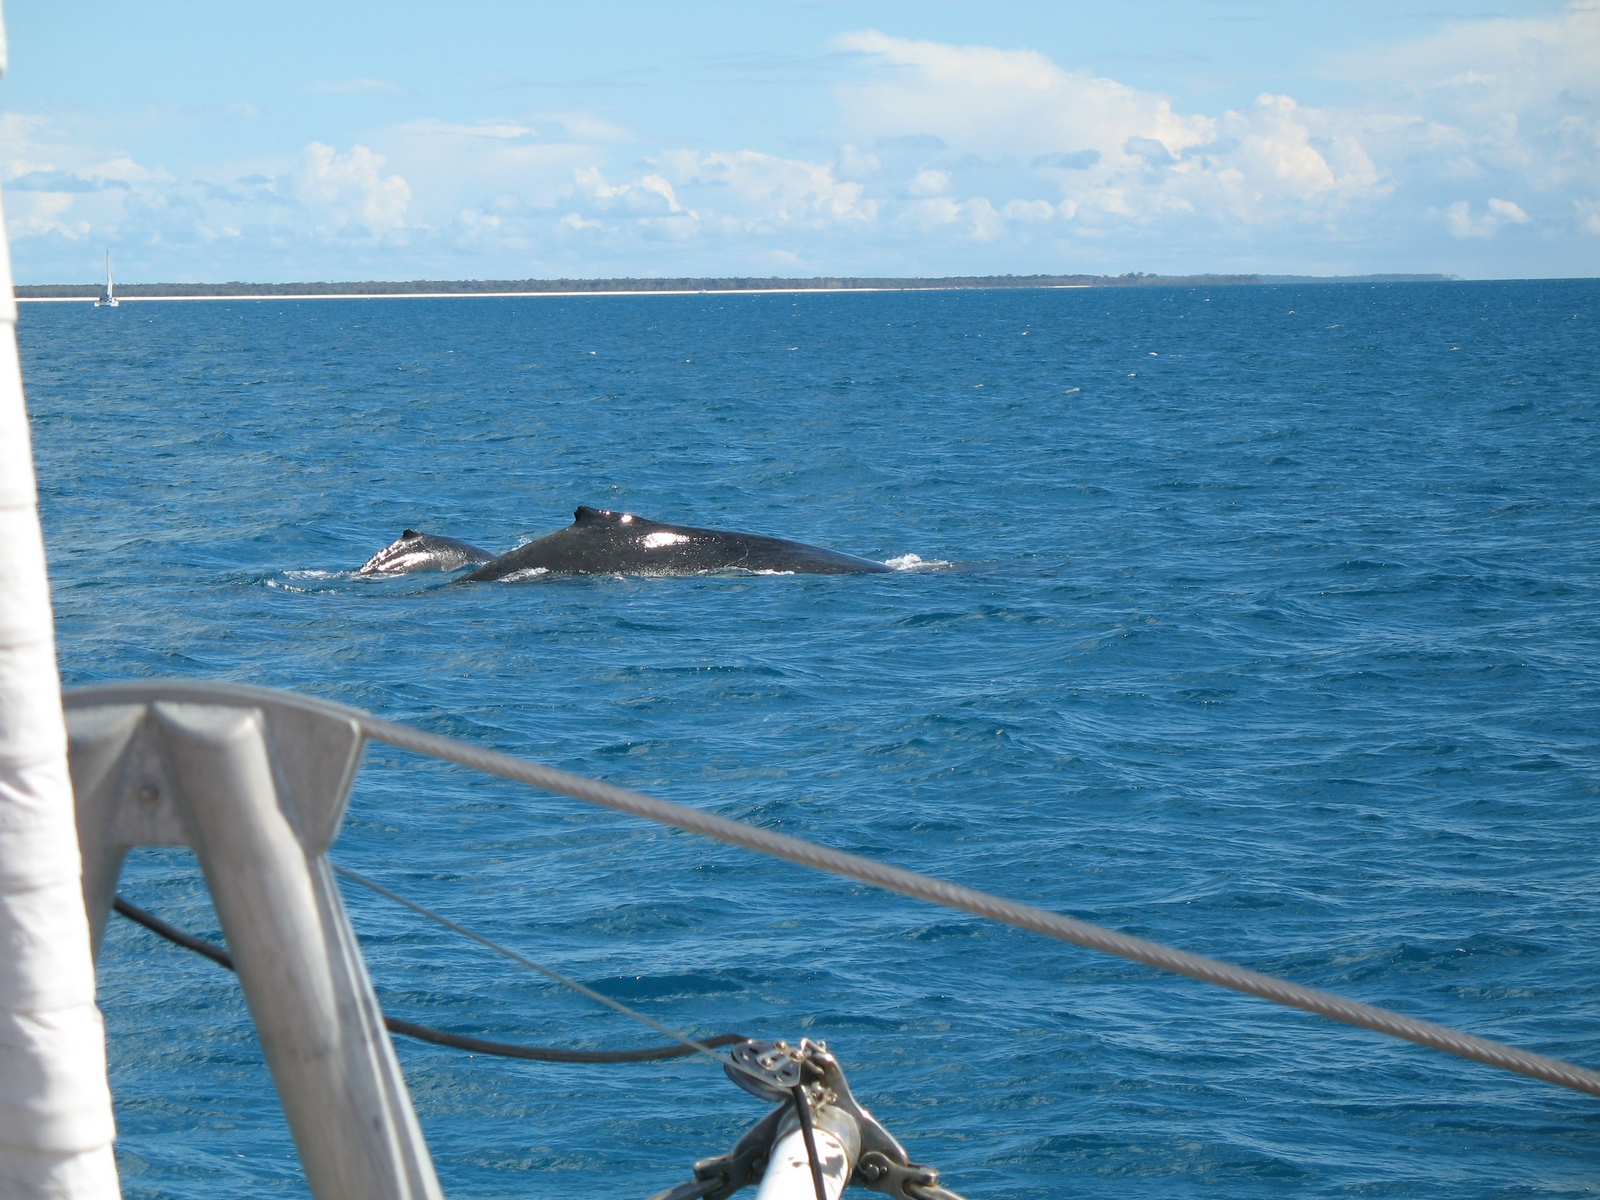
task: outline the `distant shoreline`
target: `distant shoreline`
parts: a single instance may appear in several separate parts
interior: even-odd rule
[[[1238,286],[1292,283],[1370,283],[1449,282],[1458,277],[1443,275],[1288,276],[1262,275],[1220,275],[1166,276],[1137,273],[1118,276],[1071,275],[979,276],[924,278],[821,277],[809,279],[748,277],[482,280],[478,281],[381,281],[263,284],[232,282],[213,284],[152,283],[120,285],[117,290],[119,300],[209,299],[213,300],[288,299],[422,298],[486,296],[535,297],[578,295],[640,295],[722,293],[879,292],[883,291],[1172,286]],[[85,301],[99,297],[101,284],[17,285],[16,299],[28,301]]]

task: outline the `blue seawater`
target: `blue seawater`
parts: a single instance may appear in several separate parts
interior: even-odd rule
[[[1600,1067],[1600,282],[185,303],[25,306],[21,331],[66,682],[192,676],[291,688]],[[383,748],[371,750],[335,858],[679,1028],[828,1041],[866,1103],[954,1188],[971,1197],[1580,1196],[1600,1191],[1600,1101]],[[687,1178],[694,1158],[724,1152],[763,1109],[707,1063],[579,1067],[497,1061],[401,1040],[397,1047],[449,1196],[642,1196]],[[296,1159],[235,982],[220,970],[117,921],[101,964],[127,1196],[303,1194]],[[566,524],[578,503],[805,540],[867,556],[950,565],[863,577],[585,578],[464,587],[433,576],[374,582],[349,573],[408,524],[502,548]],[[503,1040],[590,1047],[654,1045],[659,1037],[368,895],[347,895],[383,1003],[394,1016]],[[146,850],[130,859],[125,895],[212,936],[216,922],[188,853]]]

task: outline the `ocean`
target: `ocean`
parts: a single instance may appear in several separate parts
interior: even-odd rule
[[[23,305],[20,329],[65,683],[185,676],[289,688],[1600,1068],[1600,281],[880,293],[170,302]],[[371,748],[334,859],[684,1031],[826,1040],[864,1103],[951,1188],[973,1200],[1061,1197],[1565,1197],[1600,1192],[1600,1101],[399,752]],[[644,1196],[689,1178],[694,1159],[722,1153],[766,1110],[707,1062],[559,1067],[396,1043],[448,1197]],[[233,977],[115,917],[100,966],[127,1197],[304,1194],[296,1157]],[[352,570],[409,526],[503,549],[568,524],[577,504],[812,542],[903,567],[887,575],[554,578],[460,586],[439,575],[359,580]],[[659,1044],[658,1036],[364,892],[346,894],[384,1009],[396,1017],[504,1041],[601,1049]],[[189,853],[146,849],[129,857],[122,894],[195,933],[219,934]]]

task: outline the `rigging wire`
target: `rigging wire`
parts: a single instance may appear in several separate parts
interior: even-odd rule
[[[533,970],[572,990],[679,1042],[691,1053],[699,1053],[716,1061],[727,1070],[734,1070],[758,1079],[765,1078],[726,1054],[720,1053],[705,1042],[695,1040],[639,1012],[480,934],[424,906],[412,901],[349,869],[329,863],[334,873],[382,896],[509,959]]]
[[[810,1172],[817,1200],[828,1200],[814,1135],[813,1121],[809,1100],[805,1092],[805,1084],[801,1082],[796,1084],[792,1090],[793,1102],[807,1153]]]
[[[602,1064],[657,1061],[687,1056],[698,1052],[688,1046],[678,1045],[619,1051],[589,1051],[550,1047],[531,1047],[455,1034],[385,1015],[384,1022],[391,1033],[451,1048],[500,1057],[533,1061],[576,1064]],[[224,948],[187,932],[118,896],[112,906],[118,914],[175,944],[205,957],[231,971],[235,969],[231,954]],[[700,1040],[699,1044],[713,1048],[749,1041],[745,1034],[727,1033]]]
[[[334,872],[508,958],[534,970],[579,993],[676,1039],[680,1046],[616,1052],[595,1052],[526,1047],[456,1035],[386,1016],[383,1023],[391,1032],[443,1045],[507,1057],[559,1062],[604,1063],[660,1060],[702,1053],[757,1079],[765,1078],[731,1057],[715,1053],[713,1048],[750,1040],[741,1034],[725,1034],[697,1041],[656,1022],[642,1014],[387,889],[349,869],[329,864]],[[117,895],[112,906],[117,913],[168,940],[205,957],[233,972],[235,968],[231,954],[222,947],[182,930]],[[801,1129],[817,1200],[828,1200],[814,1136],[812,1116],[803,1083],[797,1083],[791,1093]]]
[[[1591,1095],[1600,1096],[1600,1072],[1252,970],[953,883],[619,787],[365,714],[350,714],[373,740],[413,751],[815,869],[1206,982]]]

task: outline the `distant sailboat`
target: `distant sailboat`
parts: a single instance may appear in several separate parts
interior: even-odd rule
[[[119,302],[115,296],[110,255],[108,250],[106,257],[106,281],[104,290],[101,296],[95,300],[95,307],[109,306],[114,307],[119,306]]]

